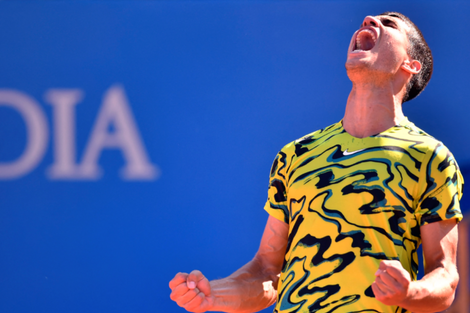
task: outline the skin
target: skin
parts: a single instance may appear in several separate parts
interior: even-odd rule
[[[352,82],[353,86],[347,101],[346,110],[343,119],[343,126],[348,133],[356,137],[363,138],[378,133],[398,124],[404,117],[401,101],[405,93],[407,82],[411,79],[412,75],[418,73],[421,68],[420,62],[411,59],[407,52],[408,44],[407,34],[409,27],[398,18],[381,16],[377,17],[367,16],[360,29],[370,29],[377,33],[377,41],[374,47],[369,51],[357,52],[353,51],[356,36],[359,30],[353,36],[348,51],[346,65],[347,73]]]
[[[458,236],[457,224],[455,220],[448,220],[425,225],[420,228],[422,237],[423,251],[426,262],[425,272],[426,274],[420,281],[411,281],[409,273],[403,268],[400,262],[394,260],[382,261],[376,273],[376,279],[372,286],[376,299],[387,305],[395,305],[406,308],[414,313],[443,311],[451,305],[454,297],[459,278],[456,267],[456,251]]]
[[[406,85],[414,74],[418,73],[421,68],[420,62],[411,59],[407,53],[408,44],[407,33],[410,29],[401,19],[385,16],[366,16],[360,29],[370,29],[378,36],[374,47],[368,51],[354,52],[355,40],[358,31],[353,35],[347,56],[346,69],[353,86],[347,102],[343,123],[344,128],[350,135],[360,138],[371,136],[398,124],[404,117],[402,110],[402,100],[406,90]],[[252,260],[228,277],[220,280],[208,281],[201,272],[196,270],[190,273],[178,273],[170,282],[171,293],[170,298],[180,306],[191,312],[219,311],[230,312],[257,312],[275,303],[277,295],[277,285],[287,245],[288,233],[288,224],[269,216],[258,251]],[[375,274],[376,278],[372,286],[373,291],[377,300],[387,305],[399,306],[416,313],[435,312],[447,309],[453,301],[459,278],[456,267],[456,253],[458,237],[456,220],[448,220],[425,225],[420,228],[424,255],[426,263],[424,277],[418,281],[411,281],[410,275],[403,267],[399,261],[389,260],[381,262]]]

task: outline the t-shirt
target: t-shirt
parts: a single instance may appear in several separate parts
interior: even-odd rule
[[[278,301],[273,312],[333,312],[337,313],[366,312],[408,312],[403,309],[385,305],[375,299],[371,287],[381,260],[399,260],[415,281],[417,276],[418,264],[417,250],[421,242],[420,227],[426,224],[451,219],[462,220],[459,202],[462,195],[463,179],[454,157],[442,143],[424,132],[406,119],[399,124],[377,135],[364,138],[356,138],[347,133],[340,122],[310,134],[285,146],[278,154],[271,169],[270,182],[265,210],[274,217],[287,223],[289,227],[288,245],[278,287]]]

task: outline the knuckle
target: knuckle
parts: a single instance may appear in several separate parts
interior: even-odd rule
[[[187,277],[189,275],[186,273],[181,272],[176,275],[176,276],[181,279],[183,279]]]
[[[188,275],[184,273],[177,273],[174,277],[170,282],[169,285],[170,283],[170,289],[172,285],[177,284],[181,281],[184,280],[185,280],[185,275]]]

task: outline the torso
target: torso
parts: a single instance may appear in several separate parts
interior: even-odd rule
[[[280,153],[271,174],[273,183],[266,209],[272,215],[287,222],[289,226],[289,241],[279,287],[279,299],[275,312],[397,312],[398,308],[385,306],[375,299],[370,287],[375,278],[374,274],[381,260],[390,259],[399,260],[410,273],[413,279],[417,277],[418,263],[416,251],[420,243],[419,227],[427,220],[448,218],[445,212],[423,207],[423,196],[430,191],[427,172],[429,167],[438,167],[433,158],[444,146],[405,119],[401,124],[376,135],[364,138],[356,138],[348,134],[342,126],[341,122],[306,136],[286,146]]]

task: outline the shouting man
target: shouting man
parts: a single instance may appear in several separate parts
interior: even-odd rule
[[[228,277],[210,282],[198,270],[188,274],[180,273],[170,282],[171,298],[188,311],[256,312],[276,302],[274,312],[317,312],[321,313],[382,312],[433,312],[445,310],[452,303],[459,278],[456,268],[457,224],[462,218],[459,203],[462,193],[463,179],[453,156],[444,145],[411,123],[402,113],[402,103],[416,97],[427,85],[432,73],[432,55],[420,31],[409,19],[400,13],[387,12],[376,16],[367,16],[352,38],[348,51],[346,69],[353,86],[348,98],[344,117],[340,122],[305,136],[285,146],[278,154],[272,166],[266,211],[270,214],[257,254],[251,261]],[[418,265],[417,250],[421,243],[425,260],[425,273],[423,279],[417,280]]]

